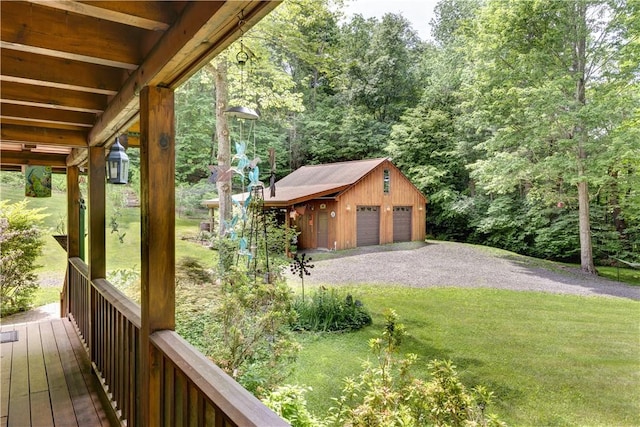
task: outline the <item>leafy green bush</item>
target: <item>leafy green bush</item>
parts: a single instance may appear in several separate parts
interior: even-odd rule
[[[387,310],[385,314],[385,325],[381,337],[371,339],[369,344],[374,356],[374,362],[367,360],[363,365],[363,370],[358,377],[346,379],[342,395],[335,400],[338,406],[331,408],[327,425],[336,426],[366,426],[370,427],[415,426],[433,425],[440,426],[500,426],[504,424],[493,416],[484,414],[485,408],[491,401],[492,394],[483,387],[476,387],[469,392],[459,379],[454,365],[449,361],[432,361],[428,366],[432,380],[426,381],[415,377],[411,372],[411,368],[417,361],[417,355],[397,356],[397,351],[406,333],[404,326],[398,322],[397,314],[392,310]]]
[[[266,406],[270,408],[288,422],[294,427],[322,427],[326,424],[322,422],[307,409],[307,402],[304,396],[306,392],[312,389],[295,385],[285,385],[277,388],[268,394],[263,400]]]
[[[119,268],[121,269],[116,269],[107,273],[107,280],[127,296],[131,300],[139,304],[141,299],[141,293],[140,272],[134,268]]]
[[[41,254],[44,243],[41,233],[38,228],[47,215],[39,213],[44,209],[27,209],[27,200],[11,204],[6,201],[0,201],[0,263],[1,267],[0,282],[0,317],[28,309],[32,302],[34,294],[38,287],[37,277],[34,271],[37,267],[35,263],[37,257]]]
[[[293,327],[296,330],[321,331],[345,331],[356,330],[371,324],[372,318],[360,301],[353,298],[351,294],[334,289],[330,289],[320,288],[308,298],[304,299],[299,297],[294,301],[294,309],[298,315]]]
[[[201,262],[191,257],[184,257],[179,260],[176,266],[176,332],[205,354],[208,345],[205,336],[205,331],[208,325],[213,322],[213,315],[215,308],[219,303],[221,291],[220,286],[216,281],[213,273],[203,266]]]
[[[244,271],[234,269],[222,280],[219,301],[212,309],[212,321],[205,325],[203,344],[205,348],[204,353],[248,390],[259,397],[283,382],[290,372],[292,364],[297,357],[299,346],[293,337],[289,326],[295,315],[291,307],[291,291],[283,280],[272,283],[263,282],[258,278],[255,282],[251,280],[253,276]]]
[[[206,180],[201,180],[200,182],[193,184],[179,184],[176,188],[176,198],[177,214],[180,216],[185,216],[190,217],[194,216],[198,217],[202,217],[207,214],[207,210],[202,204],[203,200],[217,197],[216,185],[211,183]]]

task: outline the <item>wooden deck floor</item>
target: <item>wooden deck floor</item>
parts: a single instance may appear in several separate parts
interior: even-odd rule
[[[78,426],[87,427],[112,425],[101,400],[98,380],[91,370],[89,358],[70,321],[66,319],[54,319],[56,320],[0,326],[3,332],[14,330],[18,332],[18,341],[0,344],[0,426],[18,427],[39,426]]]

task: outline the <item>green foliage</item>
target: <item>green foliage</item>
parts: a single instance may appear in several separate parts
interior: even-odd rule
[[[325,332],[348,331],[356,330],[371,324],[371,317],[363,304],[349,293],[333,288],[329,289],[321,288],[305,299],[299,297],[295,298],[294,306],[297,316],[293,325],[294,330],[318,331]]]
[[[497,426],[504,425],[494,415],[486,416],[484,412],[487,405],[491,403],[492,393],[483,387],[477,387],[469,392],[460,380],[452,362],[435,360],[427,364],[431,379],[426,381],[414,376],[411,371],[412,367],[417,361],[417,356],[413,353],[398,357],[397,352],[402,341],[406,336],[404,325],[398,322],[398,317],[394,310],[386,310],[385,315],[385,323],[381,337],[370,339],[369,346],[375,357],[375,362],[368,360],[362,365],[362,371],[357,378],[346,379],[341,396],[335,400],[338,405],[330,410],[329,425],[372,426],[408,426],[439,425],[462,426],[468,425],[487,426]]]
[[[208,164],[218,164],[214,160],[213,142],[215,133],[215,93],[212,80],[206,71],[202,70],[198,72],[177,90],[175,98],[176,108],[176,182],[180,183],[191,184],[197,183],[209,176]]]
[[[270,408],[288,422],[294,427],[322,427],[326,424],[308,410],[305,394],[312,389],[294,385],[286,385],[278,387],[269,393],[263,400],[266,406]]]
[[[207,210],[202,204],[203,200],[217,197],[216,186],[206,180],[202,180],[196,183],[184,183],[176,185],[176,203],[177,213],[179,216],[196,217],[202,217],[207,214]]]
[[[118,268],[107,272],[107,280],[127,296],[131,300],[139,304],[141,299],[141,293],[140,272],[134,268]]]
[[[209,342],[205,337],[205,331],[208,325],[214,322],[213,314],[220,303],[221,286],[216,282],[214,274],[198,260],[188,256],[180,259],[176,266],[176,332],[205,354]]]
[[[291,291],[284,282],[266,283],[259,279],[252,283],[246,272],[233,269],[222,280],[219,303],[212,314],[212,321],[205,326],[204,337],[205,354],[242,385],[257,396],[261,396],[282,382],[288,375],[299,350],[299,346],[295,341],[289,328],[295,314],[291,307]]]
[[[41,213],[43,209],[29,209],[26,200],[11,204],[6,200],[0,201],[0,264],[2,270],[0,276],[0,317],[28,309],[33,301],[34,293],[38,289],[37,277],[33,271],[37,268],[36,260],[41,253],[44,242],[39,228],[43,220],[47,215]]]

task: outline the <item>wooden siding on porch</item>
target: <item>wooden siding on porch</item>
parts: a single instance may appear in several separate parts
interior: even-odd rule
[[[2,325],[1,331],[18,331],[18,341],[0,344],[0,427],[17,426],[21,427],[34,426],[91,427],[118,425],[111,424],[100,396],[100,385],[97,378],[92,372],[87,354],[70,321],[66,318],[48,321],[10,325]]]

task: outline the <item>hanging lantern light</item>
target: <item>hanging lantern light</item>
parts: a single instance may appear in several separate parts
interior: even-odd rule
[[[107,182],[113,184],[127,184],[128,180],[129,159],[124,148],[120,143],[117,137],[115,143],[111,146],[107,160]]]

